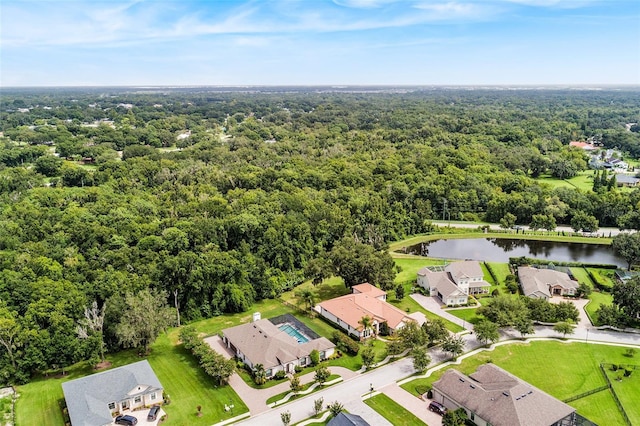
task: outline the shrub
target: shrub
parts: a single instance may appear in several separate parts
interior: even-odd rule
[[[338,331],[334,331],[332,335],[332,341],[336,344],[337,348],[352,355],[356,355],[359,351],[360,347],[358,343],[353,340],[353,339]]]
[[[426,393],[431,390],[431,386],[429,385],[419,385],[415,387],[416,393],[419,393],[417,394],[422,395]]]
[[[624,372],[624,376],[627,377],[631,376],[632,372],[632,369],[628,368],[625,368]]]
[[[295,373],[299,373],[303,371],[303,367],[296,365],[294,368]]]
[[[286,377],[286,373],[282,370],[278,370],[273,376],[275,380],[280,380],[285,378]]]

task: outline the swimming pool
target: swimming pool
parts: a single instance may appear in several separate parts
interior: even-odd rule
[[[285,332],[289,335],[296,339],[299,344],[309,342],[310,339],[299,331],[295,327],[288,323],[286,323],[279,326],[278,329]]]

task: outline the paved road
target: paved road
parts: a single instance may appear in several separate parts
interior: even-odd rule
[[[430,426],[440,426],[439,417],[431,417],[427,409],[427,404],[397,386],[397,381],[411,375],[415,372],[410,358],[404,358],[366,373],[356,375],[326,389],[266,411],[263,404],[251,413],[260,413],[238,424],[264,426],[281,424],[280,413],[287,411],[291,412],[292,424],[301,421],[313,415],[313,400],[323,397],[325,404],[337,401],[341,402],[349,412],[360,415],[373,426],[387,426],[391,424],[363,402],[371,386],[407,407]],[[595,344],[609,344],[640,347],[640,334],[624,333],[595,329],[582,314],[581,319],[574,332],[569,338],[573,341],[582,341]],[[530,338],[556,338],[562,337],[547,326],[536,326]],[[474,334],[463,334],[465,354],[484,346],[476,339]],[[250,389],[249,394],[239,391],[240,396],[251,406],[250,400],[258,398],[263,402],[269,396],[243,384]],[[429,351],[432,358],[431,366],[435,366],[446,361],[450,356],[435,347]],[[501,342],[521,338],[520,333],[512,329],[500,330]],[[432,308],[434,313],[443,316],[446,312],[439,308]],[[427,302],[425,309],[430,310]]]
[[[432,221],[433,224],[441,227],[445,227],[449,226],[453,228],[467,228],[476,229],[480,226],[488,226],[492,230],[505,230],[498,224],[490,224],[470,223],[458,222],[436,221]],[[603,227],[605,228],[599,228],[595,234],[605,237],[614,236],[622,232],[636,232],[632,230],[621,230],[617,228]],[[557,226],[554,231],[557,232],[574,233],[574,230],[569,226]],[[525,225],[519,227],[525,231],[531,231],[529,227]]]

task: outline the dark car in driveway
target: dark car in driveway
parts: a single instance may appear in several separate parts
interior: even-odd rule
[[[431,411],[436,413],[442,416],[446,413],[446,407],[445,407],[441,404],[435,401],[432,401],[429,405],[428,409]]]
[[[138,422],[137,418],[129,415],[120,415],[115,418],[115,423],[119,425],[134,426],[138,423]]]
[[[151,408],[147,417],[147,421],[153,421],[157,420],[157,418],[160,408],[160,406],[156,405],[152,407]]]

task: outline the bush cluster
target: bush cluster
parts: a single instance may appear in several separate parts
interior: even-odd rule
[[[332,340],[336,345],[338,349],[351,355],[357,355],[360,348],[359,344],[345,334],[338,331],[334,331],[332,335]]]
[[[199,337],[197,331],[192,327],[184,327],[180,333],[180,338],[185,348],[189,350],[195,356],[203,370],[215,380],[220,385],[226,383],[229,377],[234,373],[236,366],[234,359],[227,360],[220,354],[215,351]]]

